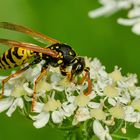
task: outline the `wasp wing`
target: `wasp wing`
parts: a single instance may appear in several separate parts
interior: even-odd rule
[[[6,22],[0,22],[0,28],[2,28],[15,31],[20,32],[27,34],[31,36],[35,39],[42,43],[42,41],[47,43],[47,42],[52,43],[58,43],[60,42],[56,40],[45,35],[35,31],[26,27],[23,27],[23,26],[10,23]]]
[[[57,58],[58,57],[58,53],[55,51],[48,48],[43,48],[34,44],[24,42],[20,42],[12,40],[4,39],[0,38],[0,44],[2,44],[12,47],[17,47],[22,48],[36,52],[37,52],[49,55],[50,56]]]

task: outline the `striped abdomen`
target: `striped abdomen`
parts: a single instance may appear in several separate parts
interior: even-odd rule
[[[31,58],[34,54],[32,51],[21,48],[13,47],[11,48],[4,53],[0,58],[0,69],[8,69],[13,68],[18,66],[22,66],[21,65],[26,63],[27,61],[28,63],[29,58]]]

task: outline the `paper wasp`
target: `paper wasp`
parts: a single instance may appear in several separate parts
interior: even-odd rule
[[[34,44],[22,42],[14,41],[15,40],[4,39],[0,38],[0,44],[3,44],[12,47],[4,53],[0,58],[0,69],[8,69],[17,67],[27,63],[28,62],[29,64],[22,69],[18,71],[14,74],[12,74],[2,81],[2,97],[4,94],[4,87],[6,82],[12,78],[13,78],[19,75],[24,72],[29,68],[45,59],[45,63],[42,65],[42,69],[40,74],[36,80],[35,79],[34,87],[34,91],[32,101],[32,108],[34,107],[36,98],[36,88],[38,83],[43,77],[47,72],[47,69],[49,65],[53,66],[54,67],[59,67],[62,74],[62,75],[67,76],[70,81],[72,81],[73,77],[74,76],[79,74],[84,71],[85,71],[85,77],[84,75],[81,81],[82,85],[87,78],[88,84],[88,89],[86,93],[84,94],[86,95],[90,94],[92,87],[91,89],[91,84],[89,68],[85,66],[85,61],[83,57],[76,56],[76,54],[74,50],[68,45],[67,45],[45,35],[28,28],[18,25],[6,22],[0,22],[0,28],[2,28],[19,32],[29,35],[35,39],[36,38],[40,39],[46,42],[47,42],[52,44],[45,48]],[[67,72],[66,69],[68,66],[72,66],[71,72]],[[32,57],[33,60],[30,64],[29,61]]]

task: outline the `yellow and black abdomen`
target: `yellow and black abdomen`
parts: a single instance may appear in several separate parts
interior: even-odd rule
[[[27,50],[23,48],[11,47],[13,48],[11,48],[4,53],[0,58],[0,69],[7,69],[14,68],[18,66],[20,66],[26,63],[27,61],[28,63],[29,58],[31,58],[34,54],[32,51],[28,50]]]

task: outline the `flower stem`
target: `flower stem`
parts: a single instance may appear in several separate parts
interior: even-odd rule
[[[116,122],[115,128],[114,126],[111,130],[110,128],[110,132],[111,134],[116,133],[120,130],[124,122],[123,120],[119,120],[117,121]]]
[[[110,135],[114,138],[116,138],[122,140],[130,140],[130,138],[122,136],[115,134]]]

